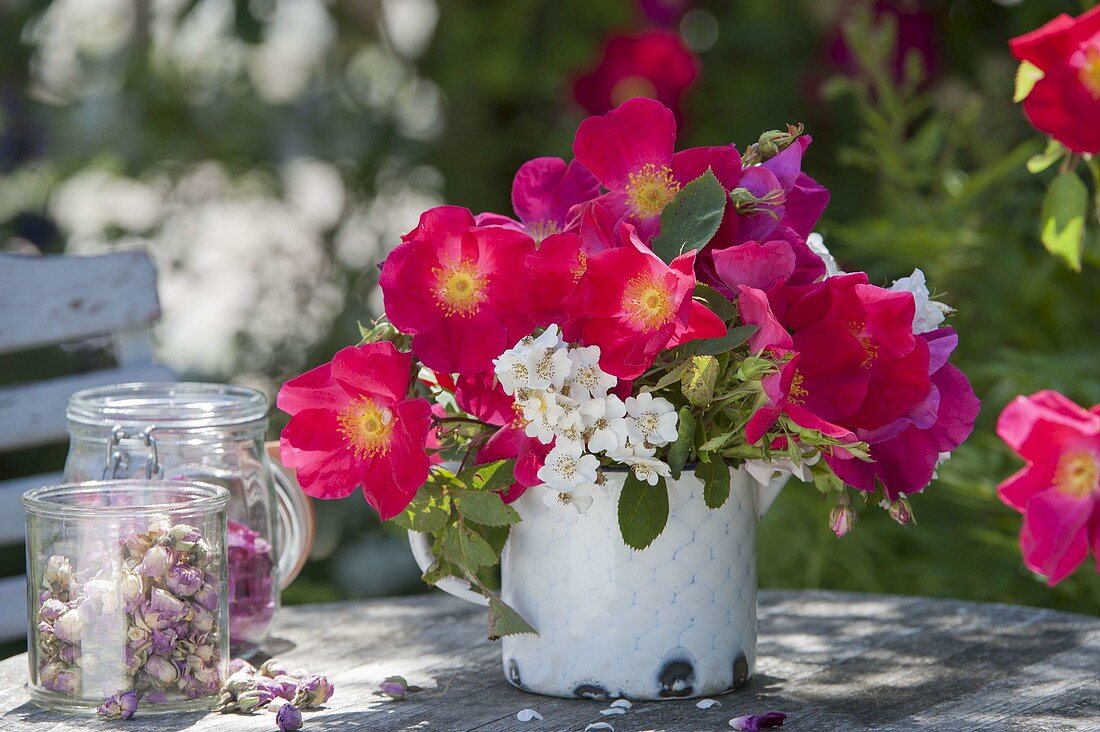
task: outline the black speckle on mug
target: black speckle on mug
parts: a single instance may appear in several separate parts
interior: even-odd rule
[[[526,688],[523,683],[518,665],[515,659],[508,659],[506,666],[507,672],[507,677],[510,683],[519,688],[525,690]]]
[[[693,692],[694,676],[694,668],[692,663],[685,659],[673,659],[665,663],[658,673],[658,681],[660,685],[659,696],[668,698],[683,697],[691,696]]]
[[[606,700],[610,698],[608,691],[602,685],[590,683],[586,683],[577,686],[573,692],[576,697],[584,699],[599,700]]]
[[[749,667],[747,659],[744,653],[740,653],[735,659],[733,663],[733,689],[737,689],[745,685],[749,679]]]

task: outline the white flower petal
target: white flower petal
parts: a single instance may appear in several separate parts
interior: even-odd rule
[[[626,713],[626,710],[620,707],[611,707],[613,708],[602,709],[599,713],[604,716],[608,716],[623,715]]]
[[[717,706],[721,706],[721,703],[714,699],[706,698],[700,700],[696,703],[696,707],[703,710],[709,709]]]
[[[544,718],[539,712],[533,709],[526,708],[519,711],[516,715],[517,720],[521,722],[528,722],[534,720],[542,721]]]
[[[632,703],[626,699],[617,699],[610,704],[610,707],[615,708],[625,708],[627,709],[632,707]]]
[[[598,730],[606,730],[610,732],[614,732],[614,728],[609,724],[605,722],[596,722],[592,723],[585,727],[585,732],[594,732]]]

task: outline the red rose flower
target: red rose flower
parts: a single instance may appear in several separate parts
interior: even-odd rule
[[[604,114],[623,102],[634,97],[655,98],[674,111],[677,120],[682,121],[680,104],[683,93],[695,80],[699,71],[699,61],[684,45],[678,34],[663,30],[652,30],[637,36],[617,36],[608,41],[598,66],[590,73],[577,79],[574,85],[575,99],[591,114]]]
[[[1075,18],[1062,14],[1036,30],[1010,40],[1011,53],[1019,60],[1029,62],[1043,73],[1023,102],[1025,115],[1036,128],[1052,137],[1074,152],[1092,154],[1100,152],[1100,6]]]

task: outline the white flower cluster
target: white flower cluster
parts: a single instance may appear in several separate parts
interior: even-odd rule
[[[582,512],[592,503],[592,494],[603,482],[598,453],[629,467],[639,479],[655,485],[659,478],[670,476],[669,465],[654,457],[657,448],[676,440],[678,418],[674,407],[668,400],[645,393],[624,400],[609,392],[618,382],[599,367],[600,348],[596,346],[575,347],[563,342],[558,325],[552,325],[539,335],[526,337],[494,361],[495,373],[504,391],[513,397],[525,423],[525,433],[545,444],[555,443],[537,476],[555,492],[548,494],[550,500],[571,502]]]

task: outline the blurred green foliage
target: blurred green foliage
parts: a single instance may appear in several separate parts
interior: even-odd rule
[[[996,499],[995,485],[1019,466],[992,433],[998,411],[1014,395],[1052,387],[1089,406],[1100,401],[1100,240],[1088,241],[1084,272],[1072,274],[1039,244],[1039,204],[1052,170],[1033,177],[1023,163],[1044,145],[1011,101],[1014,67],[1006,41],[1064,12],[1081,12],[1078,1],[1038,0],[1011,6],[985,0],[898,1],[894,7],[919,9],[935,22],[928,75],[916,61],[895,64],[896,43],[889,13],[873,14],[870,3],[812,0],[793,2],[700,0],[693,19],[714,42],[700,49],[703,75],[688,96],[679,146],[736,142],[743,149],[764,131],[802,120],[814,139],[803,168],[830,188],[834,198],[819,228],[843,267],[867,270],[882,285],[921,267],[941,298],[959,310],[953,321],[962,338],[956,361],[972,380],[984,404],[977,432],[913,505],[918,525],[898,527],[880,510],[866,510],[853,533],[838,541],[830,532],[816,491],[792,483],[762,523],[760,582],[769,587],[822,587],[1026,603],[1093,613],[1100,611],[1100,579],[1089,567],[1052,589],[1024,570],[1015,541],[1020,518]],[[48,251],[64,248],[65,232],[41,223],[42,235],[27,222],[49,219],[48,196],[58,180],[102,159],[125,175],[138,176],[214,159],[238,176],[258,170],[269,184],[286,158],[301,153],[336,164],[352,200],[366,204],[396,184],[414,183],[449,203],[508,213],[511,176],[523,161],[539,155],[569,156],[572,133],[582,114],[570,97],[573,76],[594,64],[608,35],[645,26],[632,1],[520,0],[504,3],[445,0],[427,50],[397,57],[398,76],[434,83],[442,97],[442,126],[437,132],[407,134],[371,96],[384,81],[379,70],[396,58],[377,18],[400,3],[346,1],[328,6],[336,31],[326,56],[303,93],[284,103],[265,100],[239,78],[196,97],[187,80],[158,72],[138,53],[121,56],[123,84],[106,97],[44,102],[29,95],[31,54],[25,28],[49,3],[16,3],[0,21],[0,80],[4,97],[2,134],[22,141],[17,155],[4,154],[0,173],[0,238],[28,237]],[[383,586],[394,592],[419,589],[398,531],[379,525],[358,497],[316,506],[322,524],[315,559],[285,596],[288,602],[318,601],[377,591],[350,578],[394,573]],[[210,378],[265,377],[272,384],[357,339],[356,322],[372,316],[375,269],[343,263],[331,232],[322,238],[345,298],[323,334],[313,333],[304,352],[278,351],[255,372],[249,369],[196,375]],[[264,35],[251,10],[271,3],[236,0],[235,34],[249,44]],[[364,59],[372,71],[358,88],[345,71],[365,46],[381,51]],[[847,26],[846,58],[838,61],[836,49]],[[34,169],[44,174],[16,187]]]

